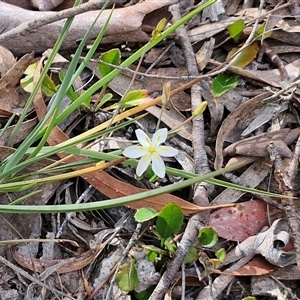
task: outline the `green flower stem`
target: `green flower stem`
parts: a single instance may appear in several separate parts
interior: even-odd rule
[[[195,177],[181,182],[156,189],[132,195],[110,200],[99,201],[90,203],[78,204],[52,205],[31,205],[33,206],[25,205],[0,205],[0,213],[26,213],[28,214],[33,213],[52,213],[75,212],[88,211],[108,208],[125,205],[134,202],[160,195],[166,193],[170,193],[176,190],[185,188],[194,184],[198,182],[203,181],[222,174],[223,173],[232,171],[240,167],[240,164],[236,164],[229,167],[225,168],[200,176]],[[210,209],[208,206],[202,209],[205,210]],[[1,184],[0,187],[1,190]]]

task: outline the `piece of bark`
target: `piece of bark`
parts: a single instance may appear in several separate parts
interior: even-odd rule
[[[33,51],[39,53],[49,48],[52,48],[64,25],[65,19],[42,26],[35,30],[36,20],[40,21],[64,12],[42,12],[25,10],[21,8],[0,1],[0,32],[3,32],[0,36],[0,43],[12,51],[15,55],[19,55]],[[118,35],[119,43],[127,40],[134,41],[148,41],[148,35],[140,29],[145,16],[153,11],[165,6],[176,3],[178,0],[152,1],[149,0],[129,7],[115,9],[112,15],[105,34],[108,36]],[[76,16],[66,37],[61,49],[74,49],[78,46],[77,41],[81,39],[99,14],[99,10],[85,12]],[[112,10],[104,10],[92,30],[90,36],[89,42],[96,38]],[[5,33],[11,30],[30,21],[29,29],[18,32],[7,36]]]
[[[271,141],[276,144],[277,150],[282,157],[292,157],[292,152],[287,146],[294,142],[298,137],[300,132],[300,128],[296,128],[292,130],[287,128],[276,131],[263,133],[237,142],[232,144],[224,149],[224,154],[232,156],[236,155],[240,155],[260,157],[264,157],[268,155],[267,146]]]

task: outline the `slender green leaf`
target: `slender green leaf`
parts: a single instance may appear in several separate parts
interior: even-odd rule
[[[176,190],[182,189],[186,187],[205,180],[219,175],[225,172],[229,172],[239,167],[239,164],[238,164],[203,175],[199,176],[177,183],[162,187],[157,189],[115,199],[94,202],[90,203],[78,204],[52,205],[13,205],[15,206],[7,205],[0,205],[0,212],[7,213],[44,213],[67,212],[71,212],[88,211],[108,208],[115,207],[128,204],[165,193],[170,193]],[[0,192],[4,191],[8,188],[16,187],[33,183],[38,184],[36,179],[16,183],[0,184]],[[54,178],[57,178],[57,175],[53,178],[49,177],[45,178],[40,178],[39,183],[53,182]]]
[[[37,83],[25,106],[21,115],[12,133],[8,142],[8,145],[11,146],[16,135],[29,110],[32,105],[33,101],[42,85],[42,84],[53,61],[55,56],[56,55],[66,36],[70,27],[74,17],[70,17],[72,18],[68,18],[53,48],[44,68],[41,73]],[[52,115],[52,114],[56,108],[53,105],[53,109],[51,106],[45,117],[34,129],[27,137],[18,148],[16,152],[14,153],[13,158],[7,161],[1,166],[0,171],[5,171],[9,170],[14,166],[18,164],[27,150],[32,144],[36,139],[38,132],[43,128],[47,121]],[[76,0],[75,5],[79,5],[80,1]]]
[[[106,93],[101,100],[97,106],[96,109],[101,108],[104,104],[112,99],[113,95],[112,93]]]

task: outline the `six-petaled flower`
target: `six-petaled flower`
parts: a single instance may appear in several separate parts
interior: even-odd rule
[[[123,155],[129,158],[141,158],[137,166],[136,172],[137,176],[141,176],[145,171],[148,167],[151,162],[152,164],[152,170],[158,177],[163,178],[165,177],[165,170],[166,170],[164,162],[161,157],[172,157],[178,154],[178,150],[168,146],[162,145],[167,139],[167,128],[163,128],[156,131],[151,140],[145,132],[138,128],[135,132],[140,145],[136,145],[128,147],[123,151]]]

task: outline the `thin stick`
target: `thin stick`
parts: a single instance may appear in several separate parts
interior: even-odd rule
[[[95,2],[90,2],[86,3],[64,10],[54,13],[48,16],[44,16],[41,18],[36,19],[25,22],[14,28],[0,35],[0,43],[6,41],[6,40],[15,38],[22,34],[23,35],[29,34],[36,29],[48,24],[84,13],[88,11],[97,10],[102,8],[105,1],[99,1]]]

